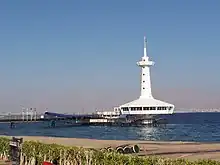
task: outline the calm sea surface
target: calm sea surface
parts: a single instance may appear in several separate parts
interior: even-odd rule
[[[169,141],[173,140],[178,141],[189,141],[212,142],[220,142],[220,113],[216,113],[178,113],[168,116],[161,116],[167,118],[169,122],[166,126],[160,127],[118,127],[96,126],[85,126],[57,128],[47,128],[48,124],[43,122],[33,123],[22,123],[16,124],[16,129],[10,129],[9,124],[5,123],[0,123],[0,135],[21,136],[45,136],[64,137],[87,138],[104,139],[127,140],[162,140]]]

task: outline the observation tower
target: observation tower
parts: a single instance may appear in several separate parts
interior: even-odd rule
[[[140,91],[140,95],[138,99],[132,101],[122,105],[118,108],[121,110],[121,114],[132,115],[149,114],[147,115],[153,114],[151,115],[162,114],[172,114],[174,111],[175,106],[172,104],[159,100],[155,99],[152,94],[151,87],[150,68],[150,67],[154,65],[154,62],[150,60],[148,55],[147,52],[147,41],[145,35],[144,38],[144,54],[140,61],[136,63],[141,69],[141,78],[140,87],[141,87]]]

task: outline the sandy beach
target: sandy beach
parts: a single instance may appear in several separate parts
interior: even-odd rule
[[[220,162],[220,143],[207,143],[185,142],[181,142],[175,141],[177,142],[151,141],[134,141],[112,140],[98,140],[94,139],[72,138],[66,138],[50,137],[22,136],[18,136],[24,138],[25,142],[26,140],[30,140],[39,141],[45,143],[54,143],[61,144],[67,146],[75,146],[87,148],[95,148],[97,149],[106,147],[110,146],[114,147],[125,144],[138,144],[142,150],[138,155],[142,156],[149,155],[163,156],[171,158],[184,158],[192,160],[201,159],[206,159],[219,160]]]

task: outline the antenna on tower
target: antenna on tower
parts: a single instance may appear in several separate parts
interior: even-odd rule
[[[144,47],[146,47],[147,39],[145,35],[144,38]]]
[[[147,40],[145,35],[144,38],[144,57],[147,57]]]

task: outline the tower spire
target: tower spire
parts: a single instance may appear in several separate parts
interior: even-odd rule
[[[147,57],[147,40],[145,35],[144,38],[144,57]]]

